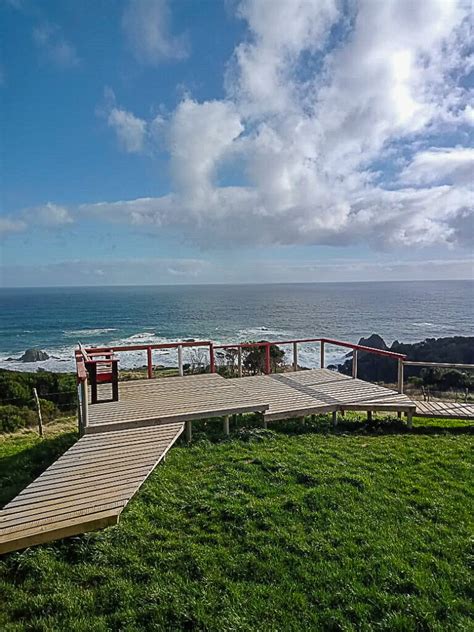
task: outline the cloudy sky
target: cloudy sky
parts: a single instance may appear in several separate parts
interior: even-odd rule
[[[473,278],[474,214],[474,57],[470,0],[80,0],[0,0],[1,41],[0,84],[2,167],[0,207],[1,285],[95,285],[99,284],[316,281]]]

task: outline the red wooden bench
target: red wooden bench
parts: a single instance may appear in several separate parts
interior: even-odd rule
[[[98,402],[97,384],[112,384],[112,401],[119,401],[118,382],[118,357],[114,354],[112,348],[98,352],[88,351],[81,345],[79,345],[81,353],[84,359],[84,363],[88,374],[91,390],[91,403],[94,404]]]

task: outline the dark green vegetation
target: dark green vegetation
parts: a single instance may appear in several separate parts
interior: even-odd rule
[[[359,344],[379,349],[388,350],[406,355],[408,360],[420,362],[436,362],[456,364],[474,364],[474,337],[466,337],[458,336],[434,339],[427,339],[422,342],[411,344],[402,343],[395,341],[389,348],[379,335],[373,334],[369,338],[360,340]],[[474,389],[474,371],[461,371],[454,369],[434,369],[405,366],[405,379],[419,386],[432,387],[436,390],[445,391],[454,388],[459,390]],[[364,352],[359,352],[358,361],[358,377],[367,381],[388,383],[396,382],[397,362],[392,359]],[[342,364],[337,366],[339,371],[350,376],[352,372],[352,359],[348,359]]]
[[[12,371],[0,369],[0,432],[10,432],[18,428],[34,425],[37,421],[36,406],[32,388],[36,388],[40,399],[43,417],[45,421],[56,418],[62,414],[72,414],[76,408],[77,394],[76,379],[74,374],[55,373],[43,371],[32,373]]]
[[[386,420],[365,426],[350,416],[334,434],[327,419],[322,417],[313,422],[277,424],[267,431],[258,428],[236,429],[230,441],[218,436],[219,422],[196,425],[195,442],[190,448],[182,444],[172,449],[165,464],[158,467],[126,509],[118,527],[9,555],[0,559],[0,629],[5,630],[278,630],[352,630],[455,631],[472,630],[468,561],[469,536],[472,532],[472,437],[469,425],[460,421],[415,420],[415,432],[407,434],[398,420]],[[71,433],[41,442],[31,433],[1,440],[0,503],[9,499],[74,440]]]

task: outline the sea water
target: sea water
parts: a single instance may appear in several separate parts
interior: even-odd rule
[[[423,339],[456,335],[473,335],[474,281],[430,281],[426,282],[322,283],[306,284],[226,285],[7,289],[0,289],[0,367],[13,369],[67,371],[74,369],[73,350],[78,341],[91,346],[157,343],[191,339],[212,340],[218,343],[248,341],[327,337],[354,342],[373,333],[379,333],[389,345],[394,341],[415,342]],[[47,361],[34,363],[7,361],[8,357],[17,358],[28,348],[41,348],[52,357]],[[304,344],[299,351],[299,363],[309,367],[318,366],[319,350],[318,344]],[[121,367],[143,366],[147,360],[144,351],[121,354]],[[176,366],[176,351],[154,351],[154,362],[166,366]],[[340,360],[346,351],[329,346],[326,353],[327,362]]]

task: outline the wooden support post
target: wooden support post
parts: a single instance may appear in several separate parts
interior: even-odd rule
[[[404,390],[404,368],[403,359],[399,357],[398,362],[398,392],[402,394]]]
[[[265,417],[265,415],[263,412],[262,414],[263,428],[266,429],[267,429],[267,421]]]
[[[189,444],[192,440],[192,421],[186,421],[185,424],[185,432],[186,440]]]
[[[336,428],[337,426],[338,420],[337,415],[337,411],[333,411],[332,416],[332,422],[333,428]]]
[[[354,348],[352,358],[352,376],[354,379],[357,378],[358,360],[358,350]]]
[[[180,376],[184,376],[183,362],[183,350],[182,345],[178,345],[178,366],[179,374]]]
[[[297,342],[293,342],[293,371],[297,371],[298,369],[298,357]]]
[[[238,376],[241,377],[242,377],[242,349],[239,345],[238,350]]]
[[[407,412],[407,426],[409,430],[412,430],[413,428],[413,410],[412,412],[411,410]]]
[[[372,411],[368,410],[367,413],[367,421],[370,422],[372,421]]]
[[[265,344],[265,372],[267,375],[271,373],[270,348],[270,343]]]
[[[118,401],[119,399],[118,375],[118,361],[112,361],[112,397],[113,401]]]
[[[215,362],[214,347],[212,343],[209,346],[210,366],[210,373],[215,373]]]
[[[149,379],[153,378],[153,372],[152,355],[152,351],[151,347],[147,347],[147,365],[148,377]]]
[[[230,422],[229,417],[227,414],[224,418],[223,423],[223,428],[224,434],[228,436],[230,433]]]
[[[38,419],[38,426],[39,434],[42,438],[43,434],[43,427],[42,418],[41,407],[38,395],[37,390],[36,388],[33,388],[34,395],[36,403]]]
[[[325,342],[323,341],[321,341],[320,346],[321,344],[320,351],[320,368],[324,368],[325,364]]]
[[[84,433],[83,431],[82,416],[81,392],[81,387],[79,383],[77,386],[77,411],[78,431],[79,437],[82,437]]]
[[[81,381],[81,390],[82,412],[82,425],[84,432],[88,425],[88,396],[87,379]]]

